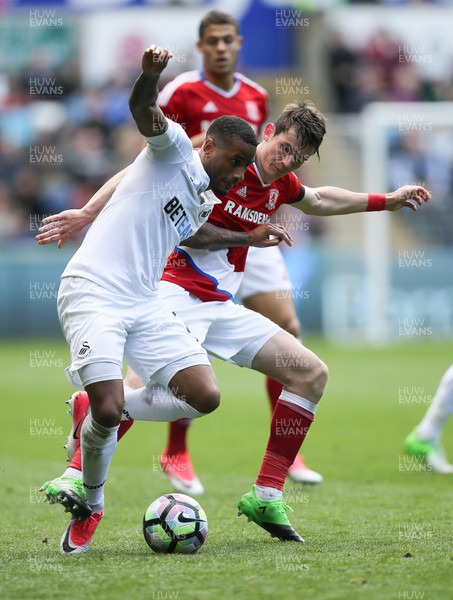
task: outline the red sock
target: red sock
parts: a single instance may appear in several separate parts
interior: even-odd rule
[[[82,470],[82,464],[81,451],[80,446],[76,451],[73,457],[68,466],[69,467],[76,469],[80,471]],[[133,424],[135,420],[128,420],[126,421],[121,421],[117,434],[118,441],[124,436]]]
[[[121,439],[127,432],[132,426],[134,422],[134,420],[130,419],[132,420],[122,421],[121,420],[117,434],[117,440],[120,441]]]
[[[271,412],[273,413],[277,403],[282,391],[283,387],[278,381],[269,377],[266,377],[266,385],[268,396],[271,406]]]
[[[270,378],[271,377],[266,377],[266,385],[268,396],[271,406],[271,413],[273,413],[275,409],[276,405],[281,394],[284,386],[274,379]],[[301,462],[304,460],[302,455],[300,455]]]
[[[256,483],[258,485],[271,487],[282,490],[289,468],[293,462],[308,432],[314,417],[312,413],[297,405],[281,399],[277,404],[272,416],[269,440]]]
[[[82,471],[82,466],[81,453],[80,446],[76,451],[72,459],[69,463],[68,467],[69,467]]]
[[[165,453],[169,455],[173,455],[185,452],[187,449],[187,433],[192,420],[184,418],[169,423],[169,434],[167,447]]]

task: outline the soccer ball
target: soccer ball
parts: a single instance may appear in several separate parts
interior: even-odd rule
[[[208,524],[205,512],[198,502],[185,494],[174,493],[161,496],[152,502],[145,512],[143,520],[143,533],[147,543],[153,551],[164,553],[196,553],[205,541],[208,531]]]

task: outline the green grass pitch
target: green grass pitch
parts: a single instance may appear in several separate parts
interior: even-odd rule
[[[146,545],[140,528],[144,510],[153,499],[171,490],[158,467],[158,456],[165,441],[166,424],[137,423],[121,443],[113,460],[106,490],[106,515],[86,556],[59,556],[59,540],[69,518],[60,506],[44,505],[37,489],[42,482],[59,475],[66,463],[63,447],[70,423],[64,402],[72,391],[62,372],[69,358],[64,342],[51,340],[4,341],[0,346],[2,403],[1,460],[1,599],[170,599],[290,598],[319,599],[451,599],[453,559],[451,510],[453,478],[427,473],[401,455],[402,441],[423,414],[442,374],[452,361],[452,344],[426,342],[383,349],[333,347],[316,338],[307,343],[330,366],[330,381],[303,451],[308,463],[323,474],[326,482],[316,487],[286,485],[286,499],[294,510],[290,517],[294,526],[305,538],[306,544],[286,544],[273,539],[264,531],[236,515],[235,501],[254,483],[268,435],[269,412],[262,375],[216,361],[215,368],[223,395],[220,410],[194,424],[190,433],[193,459],[207,492],[200,500],[209,518],[209,536],[199,554],[191,556],[155,555]],[[443,438],[447,452],[453,460],[452,423],[447,424]]]

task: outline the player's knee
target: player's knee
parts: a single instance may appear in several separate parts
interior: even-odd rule
[[[309,396],[311,401],[316,402],[320,399],[323,394],[328,378],[328,369],[325,363],[316,356],[313,356],[308,359],[304,359],[302,368],[296,367],[292,368],[288,377],[289,383],[285,386],[303,396]]]
[[[87,385],[85,389],[88,395],[90,403],[91,413],[94,420],[101,425],[108,428],[117,426],[121,420],[124,403],[123,381],[114,379],[102,381]]]
[[[192,396],[192,397],[187,400],[190,405],[198,411],[205,414],[212,412],[220,405],[220,392],[218,386],[213,382],[204,382],[204,384],[200,386]]]
[[[316,357],[316,359],[312,359],[308,370],[307,375],[308,384],[311,388],[312,392],[315,397],[321,397],[323,393],[327,383],[328,377],[328,367],[323,361]]]
[[[108,428],[118,426],[122,417],[122,406],[119,402],[107,398],[101,402],[91,403],[91,412],[94,420],[101,425]]]
[[[319,360],[318,371],[318,376],[317,380],[318,384],[323,392],[326,386],[328,379],[329,375],[329,371],[327,365],[321,360]]]

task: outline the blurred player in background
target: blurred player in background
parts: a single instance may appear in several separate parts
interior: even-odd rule
[[[195,147],[203,142],[207,128],[214,119],[223,115],[236,115],[249,122],[259,137],[268,116],[268,94],[263,88],[235,70],[237,56],[242,44],[238,21],[228,14],[212,10],[200,22],[197,46],[203,57],[203,70],[183,73],[166,85],[159,95],[158,103],[166,116],[182,124]],[[244,277],[236,296],[246,307],[265,316],[296,337],[300,335],[300,325],[293,300],[290,293],[291,285],[280,249],[276,247],[262,249],[251,248],[248,254]],[[205,490],[194,470],[188,449],[187,436],[190,420],[186,419],[169,424],[168,444],[161,455],[161,465],[175,489],[194,495],[200,494]],[[305,465],[302,456],[297,455],[287,475],[295,482],[308,483],[321,483],[322,476]],[[266,383],[272,413],[282,390],[282,384],[268,377]],[[247,194],[245,186],[239,193]],[[135,385],[130,378],[129,385]]]
[[[440,441],[443,426],[453,413],[453,364],[444,374],[440,382],[434,397],[422,420],[406,439],[404,445],[404,449],[406,454],[417,458],[424,462],[431,471],[444,474],[453,474],[453,465],[449,464],[442,447]]]

